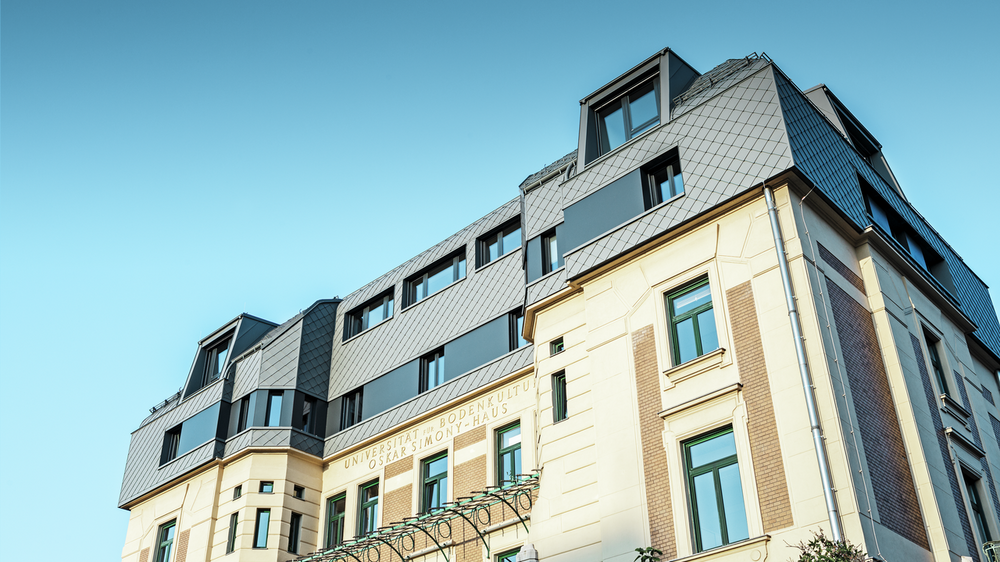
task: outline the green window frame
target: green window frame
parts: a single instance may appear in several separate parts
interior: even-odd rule
[[[338,546],[344,542],[344,531],[346,515],[346,492],[328,498],[327,503],[327,515],[326,538],[325,548],[331,548]]]
[[[287,551],[294,554],[298,554],[301,533],[302,515],[293,511],[290,515],[290,522],[288,542],[288,546]]]
[[[156,562],[169,562],[172,551],[173,544],[176,528],[176,518],[165,524],[160,526],[157,537]]]
[[[237,511],[230,515],[230,523],[228,532],[226,554],[229,554],[235,551],[238,528],[239,514]]]
[[[448,473],[448,459],[447,451],[438,454],[422,461],[422,468],[421,472],[423,485],[422,492],[421,512],[426,513],[442,508],[447,501]]]
[[[942,394],[950,396],[950,391],[945,374],[939,351],[940,340],[936,338],[928,331],[924,329],[924,335],[932,368],[940,388]]]
[[[496,432],[497,455],[496,459],[497,475],[497,485],[501,486],[516,482],[521,471],[521,433],[520,422],[518,421],[500,428]]]
[[[568,404],[566,380],[566,375],[564,371],[552,375],[552,389],[553,411],[553,423],[559,422],[568,418]]]
[[[358,536],[363,536],[377,531],[379,492],[379,481],[377,480],[359,486]]]
[[[718,337],[709,280],[705,278],[668,293],[665,296],[670,328],[671,348],[674,365],[679,365],[718,349]]]
[[[697,552],[707,550],[749,538],[745,506],[743,498],[733,427],[725,427],[687,441],[683,445],[690,508]]]
[[[271,509],[257,509],[256,513],[253,548],[258,549],[266,549],[270,518]]]
[[[516,558],[520,551],[520,547],[508,550],[497,554],[495,558],[495,562],[516,562]]]
[[[979,479],[963,470],[963,474],[969,499],[970,506],[980,537],[983,542],[990,542],[992,539],[987,520],[979,492]]]

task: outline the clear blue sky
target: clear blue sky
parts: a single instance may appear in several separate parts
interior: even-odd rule
[[[0,480],[4,487],[0,524],[0,557],[10,560],[72,550],[74,560],[116,560],[124,543],[128,514],[116,507],[130,434],[154,404],[176,391],[187,374],[197,341],[242,311],[281,323],[317,299],[343,296],[516,196],[521,180],[576,147],[580,98],[666,45],[703,72],[727,59],[765,50],[802,89],[826,82],[876,136],[910,199],[988,284],[1000,286],[995,240],[1000,184],[991,169],[1000,152],[997,110],[1000,3],[874,2],[632,2],[625,4],[512,2],[105,2],[4,0],[0,17],[0,374]]]

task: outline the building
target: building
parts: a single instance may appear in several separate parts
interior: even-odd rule
[[[667,48],[582,99],[578,148],[525,180],[513,200],[344,298],[319,301],[280,326],[243,313],[202,340],[182,390],[156,407],[132,435],[119,504],[131,513],[122,559],[129,562],[344,560],[510,561],[517,557],[550,561],[633,561],[637,547],[655,546],[666,560],[787,560],[814,530],[848,539],[883,561],[982,560],[981,544],[1000,536],[1000,412],[997,408],[1000,327],[986,286],[907,201],[876,140],[825,85],[802,91],[764,54],[729,60],[702,75]]]

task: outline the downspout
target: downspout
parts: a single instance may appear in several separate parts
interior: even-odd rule
[[[834,494],[834,488],[814,394],[814,388],[806,358],[794,293],[791,283],[786,251],[778,218],[772,190],[765,185],[763,191],[770,221],[789,318],[802,385],[805,396],[813,440],[819,468],[833,541],[844,541],[843,532]]]

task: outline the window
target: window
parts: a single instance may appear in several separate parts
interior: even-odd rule
[[[388,290],[349,312],[345,316],[344,341],[392,317],[394,304],[393,292],[394,288],[389,288]]]
[[[298,553],[301,530],[302,515],[298,513],[292,512],[290,516],[290,523],[288,543],[287,551],[294,554]]]
[[[247,429],[251,407],[251,394],[242,398],[240,401],[239,410],[239,415],[237,425],[237,432],[241,432]]]
[[[363,387],[343,396],[341,408],[341,420],[340,429],[344,430],[360,422],[362,415],[362,409]]]
[[[299,499],[304,499],[305,490],[303,486],[293,485],[293,497]]]
[[[481,267],[521,247],[521,233],[520,218],[509,222],[502,227],[478,239],[476,252],[477,262],[477,267]]]
[[[262,493],[269,493],[267,494],[273,493],[273,481],[261,481],[259,485],[259,492]]]
[[[405,284],[405,306],[409,306],[437,292],[451,284],[466,276],[466,263],[464,251],[438,262],[430,268],[408,279]]]
[[[666,295],[670,326],[671,346],[675,365],[681,364],[718,348],[718,339],[709,283],[707,279],[703,279]]]
[[[226,549],[226,555],[235,551],[237,535],[238,517],[238,512],[231,514]]]
[[[448,460],[446,451],[422,462],[422,479],[423,483],[422,496],[422,512],[427,513],[441,508],[447,502]]]
[[[554,355],[560,353],[565,349],[563,336],[556,339],[550,342],[550,355]]]
[[[169,562],[176,528],[176,519],[161,526],[159,529],[156,547],[156,555],[155,562]]]
[[[442,348],[421,358],[420,371],[419,392],[425,392],[434,388],[440,385],[445,381],[444,364],[444,349]]]
[[[270,515],[270,509],[257,509],[254,536],[253,548],[267,548],[267,539]]]
[[[329,498],[327,502],[327,516],[326,539],[325,548],[332,548],[343,543],[344,537],[344,532],[346,501],[346,493],[343,493]]]
[[[564,420],[568,417],[568,409],[567,411],[568,401],[566,391],[566,378],[565,371],[552,375],[553,422],[555,423]]]
[[[648,172],[644,170],[644,202],[647,210],[684,193],[684,183],[679,163],[676,159],[664,164],[652,166]]]
[[[517,556],[520,551],[520,547],[515,549],[509,550],[501,553],[496,556],[496,562],[516,562]]]
[[[233,492],[233,498],[234,500],[239,499],[242,495],[242,485],[238,485],[234,487]]]
[[[515,422],[496,431],[497,455],[497,484],[501,486],[516,482],[521,471],[521,432],[519,422]]]
[[[359,506],[358,535],[366,535],[377,531],[378,513],[379,489],[379,483],[377,480],[360,486],[359,491]]]
[[[510,345],[510,351],[513,351],[522,347],[528,345],[528,341],[523,338],[523,324],[524,320],[523,311],[519,309],[509,313]]]
[[[728,427],[694,439],[683,444],[689,493],[689,498],[697,552],[706,550],[749,538],[733,430]]]
[[[316,431],[315,425],[316,423],[316,399],[312,397],[306,396],[303,401],[303,405],[300,422],[301,428],[304,432],[315,435]]]
[[[225,339],[209,348],[206,353],[205,360],[205,369],[203,381],[203,386],[219,378],[223,371],[225,364],[231,339],[228,335]]]
[[[925,340],[931,365],[937,381],[941,394],[950,395],[950,391],[939,352],[940,341],[926,330],[924,332]]]
[[[161,463],[164,464],[175,459],[178,454],[182,425],[180,424],[165,432]]]
[[[963,474],[972,513],[981,542],[990,542],[992,539],[979,492],[979,479],[967,472],[963,470]]]
[[[283,391],[270,391],[268,394],[268,399],[265,423],[265,427],[276,427],[280,426],[281,416],[281,410],[283,395]]]
[[[614,100],[597,110],[599,142],[601,155],[606,153],[654,126],[659,124],[659,88],[657,79],[652,79],[632,89],[624,95]]]
[[[552,272],[560,267],[556,230],[554,229],[547,232],[541,236],[542,270],[543,275]]]

